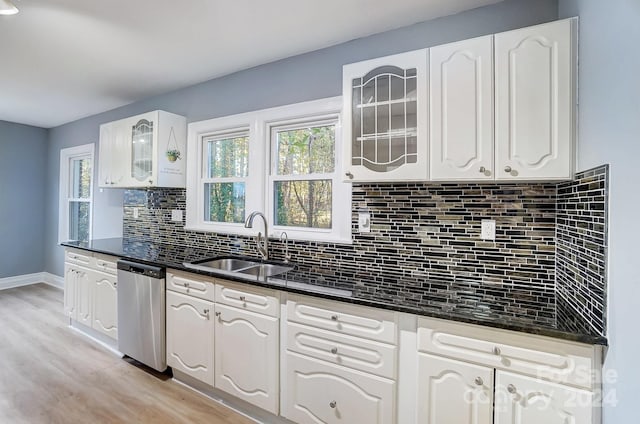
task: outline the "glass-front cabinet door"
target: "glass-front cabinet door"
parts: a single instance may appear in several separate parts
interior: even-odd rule
[[[129,128],[131,140],[130,148],[131,150],[131,158],[130,177],[132,181],[144,185],[151,184],[151,180],[153,175],[154,139],[154,124],[153,120],[142,118],[140,119],[136,118],[131,124]]]
[[[427,106],[428,102],[427,65],[427,49],[345,65],[343,69],[344,126],[343,130],[344,162],[344,176],[346,181],[405,181],[428,180],[427,159]]]

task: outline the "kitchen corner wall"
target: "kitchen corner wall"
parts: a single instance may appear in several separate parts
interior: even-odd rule
[[[592,219],[600,234],[606,235],[606,221],[600,216],[606,204],[606,171],[595,170],[580,174],[574,182],[559,184],[366,184],[353,186],[352,245],[296,241],[289,243],[293,258],[304,275],[321,275],[313,283],[357,291],[359,297],[414,306],[427,304],[448,311],[529,320],[541,324],[556,325],[558,316],[572,324],[569,329],[602,335],[605,328],[581,324],[602,321],[604,303],[598,303],[599,307],[583,308],[581,302],[583,297],[604,299],[605,262],[578,264],[574,267],[575,255],[590,256],[589,248],[600,251],[606,248],[606,238],[585,242],[583,224]],[[253,240],[247,237],[185,231],[183,222],[171,222],[171,209],[185,210],[185,191],[178,189],[129,190],[124,193],[124,237],[190,248],[207,249],[214,255],[231,253],[256,256]],[[479,240],[480,226],[482,219],[497,220],[496,242]],[[357,233],[356,211],[363,208],[370,210],[372,224],[370,233]],[[600,280],[583,286],[578,295],[574,288],[584,265]],[[280,259],[284,256],[283,245],[276,239],[270,241],[273,258]],[[594,207],[582,206],[582,201],[597,201]],[[577,208],[581,210],[579,220],[569,213]],[[133,218],[133,208],[138,208],[138,218]],[[556,279],[556,267],[561,277]]]

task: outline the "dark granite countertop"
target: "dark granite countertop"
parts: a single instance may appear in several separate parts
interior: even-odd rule
[[[554,325],[537,322],[531,319],[500,315],[489,308],[480,308],[459,310],[454,308],[447,310],[440,305],[427,302],[416,306],[408,306],[396,302],[391,298],[387,301],[370,299],[360,293],[357,287],[363,285],[356,282],[353,290],[337,287],[328,287],[318,282],[324,281],[322,275],[310,273],[294,268],[294,270],[274,278],[258,279],[254,277],[239,278],[227,274],[223,278],[240,282],[339,301],[426,316],[523,332],[590,344],[607,345],[607,338],[597,335],[579,333],[566,329],[560,322]],[[60,243],[65,246],[116,256],[122,258],[220,278],[219,274],[184,267],[183,263],[219,256],[229,256],[225,253],[139,240],[125,240],[121,238],[112,238],[108,239],[98,239],[87,242],[72,241]]]

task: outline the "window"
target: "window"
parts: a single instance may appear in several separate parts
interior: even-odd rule
[[[87,241],[91,238],[92,208],[93,164],[94,144],[90,144],[71,148],[62,149],[60,153],[60,178],[59,201],[59,228],[58,237],[60,242],[71,240]]]
[[[254,211],[260,211],[267,215],[272,237],[285,230],[291,239],[351,242],[351,185],[340,180],[340,118],[341,98],[331,98],[194,123],[189,125],[189,151],[201,152],[197,157],[188,156],[187,187],[187,229],[237,234],[254,235],[256,230],[244,228],[245,216]]]

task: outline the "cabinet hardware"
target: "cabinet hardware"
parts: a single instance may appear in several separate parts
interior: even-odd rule
[[[501,352],[500,348],[496,347],[493,348],[493,353],[496,355],[500,355],[501,353]]]
[[[335,355],[336,354],[338,353],[338,349],[335,347],[331,349],[330,352]]]
[[[352,173],[350,172],[346,172],[345,174],[349,179],[353,179],[354,177]]]
[[[506,166],[504,169],[505,172],[510,173],[512,170],[513,169],[509,166]]]
[[[484,166],[481,166],[479,170],[480,173],[485,173],[486,169]]]
[[[220,317],[221,316],[221,312],[217,311],[219,312],[215,312],[215,316]]]
[[[240,296],[239,299],[240,301],[244,302],[246,301],[246,297],[244,296]]]
[[[516,388],[513,384],[509,384],[507,387],[507,391],[512,394],[516,394],[517,393],[517,389]]]
[[[209,309],[204,309],[203,312],[203,314],[208,321],[209,318]]]
[[[475,380],[475,384],[479,386],[482,386],[483,384],[483,379],[480,377],[476,377]]]
[[[337,405],[336,401],[331,401],[329,404],[330,407],[334,409],[335,409]]]
[[[338,320],[338,316],[336,315],[332,315],[331,318],[332,321],[336,321]]]

